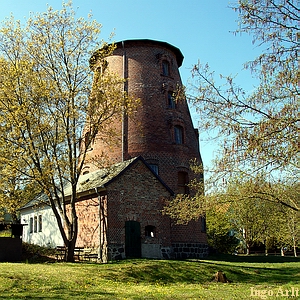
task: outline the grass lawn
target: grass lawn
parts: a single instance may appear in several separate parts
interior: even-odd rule
[[[215,300],[222,299],[300,299],[300,294],[296,297],[296,290],[300,288],[300,260],[292,257],[224,256],[220,257],[212,257],[204,260],[184,261],[149,260],[127,260],[105,264],[87,263],[53,263],[49,262],[29,263],[0,263],[0,299],[113,299],[211,299]],[[219,283],[212,281],[215,273],[220,270],[225,273],[231,283]],[[251,287],[258,291],[266,290],[266,295],[251,297]],[[290,290],[288,298],[285,290]],[[295,297],[292,295],[293,288]]]

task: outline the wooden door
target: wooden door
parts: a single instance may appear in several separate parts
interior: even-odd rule
[[[140,258],[141,256],[141,234],[140,223],[136,221],[126,221],[125,224],[125,250],[126,258]]]

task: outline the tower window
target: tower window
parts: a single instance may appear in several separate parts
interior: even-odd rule
[[[206,218],[203,216],[201,216],[201,230],[202,232],[206,232]]]
[[[146,227],[145,225],[145,237],[149,237],[154,238],[156,235],[156,227],[151,225],[147,225]]]
[[[174,126],[174,133],[175,143],[178,144],[183,144],[183,127],[178,125]]]
[[[149,165],[154,172],[154,173],[158,175],[158,173],[159,169],[157,164],[149,164]]]
[[[189,190],[188,185],[189,181],[188,174],[189,173],[181,171],[179,172],[178,173],[178,193],[181,194],[189,194]]]
[[[170,64],[167,60],[163,60],[162,63],[162,75],[165,76],[170,76]]]
[[[176,105],[174,97],[174,93],[171,91],[169,91],[168,94],[168,108],[174,108],[172,109],[176,108]]]

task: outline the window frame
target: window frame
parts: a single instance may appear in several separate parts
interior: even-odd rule
[[[171,65],[169,61],[165,59],[163,59],[162,62],[162,75],[168,77],[170,77],[170,65]]]
[[[189,181],[189,179],[188,172],[184,171],[178,171],[177,176],[177,184],[178,194],[183,194],[188,195],[190,193],[188,185]]]
[[[156,236],[156,227],[152,225],[146,225],[145,228],[145,237],[148,238],[155,238]]]
[[[158,164],[150,163],[148,163],[153,172],[157,175],[159,174],[159,168]]]
[[[38,222],[37,216],[34,216],[33,221],[33,232],[36,233],[37,233],[38,228],[38,224],[37,220]]]
[[[33,233],[33,217],[30,217],[29,222],[29,232],[30,234]]]
[[[174,138],[175,144],[180,145],[184,144],[184,130],[183,126],[179,125],[174,125]]]
[[[168,108],[172,109],[176,109],[176,102],[174,98],[174,92],[172,91],[168,91],[167,96],[167,104]]]
[[[42,215],[39,215],[38,218],[38,232],[42,232],[42,227],[43,229],[42,222]]]

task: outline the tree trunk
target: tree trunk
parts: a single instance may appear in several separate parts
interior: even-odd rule
[[[66,252],[67,250],[66,257],[66,262],[74,262],[74,252],[76,240],[74,239],[70,241],[67,242],[69,243],[65,246],[67,247]]]
[[[293,235],[293,245],[294,257],[297,257],[297,248],[295,238]]]
[[[250,246],[248,243],[246,246],[246,255],[249,255],[250,253]]]
[[[281,256],[285,256],[284,249],[284,247],[281,247]]]

